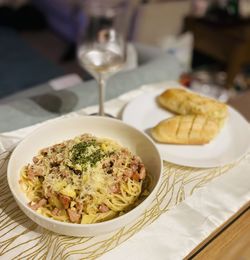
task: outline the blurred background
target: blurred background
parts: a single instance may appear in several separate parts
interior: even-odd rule
[[[224,101],[229,101],[239,96],[236,102],[239,106],[243,106],[248,109],[250,99],[247,95],[250,83],[250,0],[128,0],[130,25],[128,32],[128,39],[132,46],[127,55],[131,63],[128,69],[134,69],[149,60],[153,60],[163,53],[174,55],[182,68],[183,73],[179,77],[179,81],[186,86],[198,92],[204,93]],[[29,89],[48,81],[56,88],[62,88],[75,84],[80,81],[89,81],[92,77],[79,66],[76,55],[76,48],[79,31],[85,26],[86,18],[83,13],[81,0],[0,0],[0,101],[12,96],[21,91]],[[53,81],[60,78],[60,83],[58,87],[58,81]]]

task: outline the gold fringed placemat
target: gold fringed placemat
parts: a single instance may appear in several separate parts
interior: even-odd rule
[[[191,195],[198,189],[204,186],[220,175],[224,174],[230,169],[236,166],[240,161],[223,167],[204,169],[195,168],[180,166],[166,162],[164,164],[163,180],[156,197],[147,211],[133,223],[114,232],[101,236],[76,238],[56,234],[45,229],[39,226],[29,219],[18,207],[9,189],[6,176],[7,166],[11,151],[5,151],[0,156],[0,190],[1,194],[0,199],[0,259],[95,259],[109,251],[128,239],[140,230],[153,222],[160,216]]]

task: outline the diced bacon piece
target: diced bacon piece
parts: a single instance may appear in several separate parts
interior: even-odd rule
[[[136,172],[138,169],[138,163],[136,162],[132,162],[130,165],[131,170],[134,172]]]
[[[43,198],[44,199],[42,199],[38,202],[33,205],[32,206],[29,202],[29,207],[34,210],[36,210],[41,207],[45,205],[47,202],[47,200]]]
[[[52,195],[52,191],[51,187],[49,187],[44,190],[44,194],[46,198],[50,198]]]
[[[79,212],[82,212],[83,208],[83,203],[79,202],[76,203],[76,208],[79,214]]]
[[[133,171],[130,169],[129,169],[125,171],[124,174],[126,176],[129,178],[131,178],[133,174]]]
[[[27,173],[28,178],[32,180],[35,178],[33,177],[39,176],[43,176],[43,169],[41,167],[37,166],[33,167],[35,166],[32,166],[28,168]]]
[[[28,169],[27,174],[28,178],[31,180],[33,180],[35,176],[35,175],[32,169]]]
[[[54,208],[52,211],[52,215],[58,216],[60,211],[58,208]]]
[[[141,166],[141,170],[140,168],[139,176],[141,180],[145,179],[146,175],[146,170],[144,166],[142,164]]]
[[[120,187],[118,183],[115,184],[110,187],[110,191],[113,193],[119,193],[120,191]]]
[[[75,211],[71,209],[67,209],[68,214],[70,221],[74,223],[78,223],[80,220],[81,214],[80,214]]]
[[[137,172],[133,174],[132,177],[133,180],[138,181],[140,180],[140,177],[139,172],[138,174]]]
[[[99,207],[100,212],[104,213],[109,211],[109,209],[103,202]]]
[[[61,194],[60,195],[59,193],[58,198],[63,205],[64,209],[68,209],[71,201],[71,198],[65,195]]]
[[[32,159],[35,164],[39,162],[39,158],[36,156],[34,156],[33,159]]]

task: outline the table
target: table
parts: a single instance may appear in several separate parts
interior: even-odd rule
[[[173,65],[175,61],[172,56],[168,56],[157,60],[151,64],[137,70],[118,75],[111,84],[115,88],[112,90],[111,86],[107,96],[111,98],[119,93],[124,93],[131,89],[135,88],[144,83],[148,83],[161,80],[168,78],[178,77],[178,73],[182,72],[178,65]],[[53,112],[38,107],[36,102],[34,102],[34,97],[30,98],[25,98],[18,101],[8,103],[0,106],[0,118],[5,120],[6,125],[4,127],[1,123],[0,128],[15,129],[18,125],[25,126],[51,118],[61,114],[65,113],[65,110],[61,110]],[[77,104],[68,110],[75,110],[81,106],[85,106],[85,104],[91,104],[97,101],[97,97],[92,92],[95,82],[89,82],[84,85],[77,86],[64,93],[48,90],[50,94],[61,97],[63,102],[67,101],[68,94],[73,93],[78,99]],[[210,237],[204,241],[186,257],[188,258],[192,256],[199,257],[199,254],[204,253],[205,257],[210,255],[206,251],[208,247],[204,247],[204,245],[209,245]],[[89,101],[88,96],[85,96],[83,92],[83,88],[93,99]],[[172,69],[164,70],[167,64],[172,64]],[[215,234],[217,235],[221,228],[219,228]],[[241,213],[237,213],[234,217],[235,218]],[[8,117],[10,124],[7,124]],[[18,106],[21,110],[17,110]],[[40,116],[37,119],[36,115]],[[228,222],[231,223],[231,218]],[[19,115],[23,117],[18,118]],[[247,231],[245,229],[244,235]],[[234,244],[238,246],[238,243]]]
[[[185,30],[191,31],[194,36],[194,48],[202,52],[222,61],[226,63],[227,67],[227,72],[226,87],[229,88],[233,86],[234,81],[235,77],[240,71],[243,65],[250,61],[250,20],[246,20],[230,24],[223,24],[223,22],[212,22],[205,19],[199,18],[187,17],[185,20]]]

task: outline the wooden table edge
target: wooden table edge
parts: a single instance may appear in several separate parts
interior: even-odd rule
[[[185,257],[184,256],[184,260],[191,259],[194,257],[210,243],[226,229],[233,223],[242,215],[248,210],[250,209],[250,201],[244,205],[234,214],[225,222],[220,226],[216,229],[205,239],[197,246]]]

